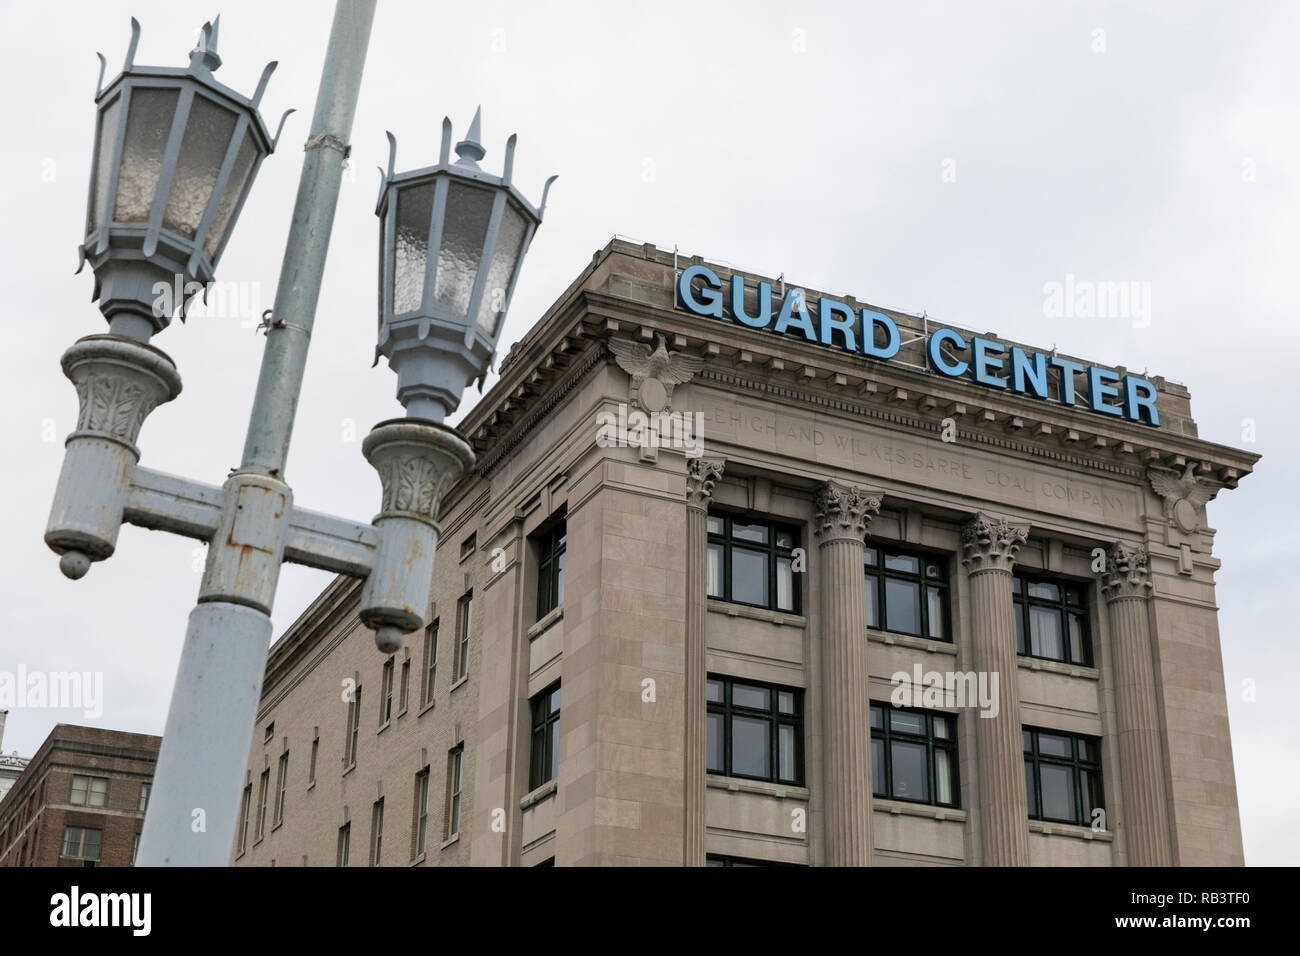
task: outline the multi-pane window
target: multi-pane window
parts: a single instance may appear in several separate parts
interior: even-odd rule
[[[287,749],[279,758],[277,773],[277,789],[273,820],[273,826],[278,826],[283,823],[287,782],[287,772],[289,756]]]
[[[426,706],[433,701],[434,695],[438,656],[439,621],[435,619],[425,628],[424,643],[424,671],[422,683],[421,698],[422,706]]]
[[[1086,592],[1082,586],[1066,582],[1015,574],[1012,582],[1017,651],[1021,655],[1087,666],[1092,666],[1092,657],[1088,629],[1088,612]]]
[[[450,751],[448,763],[447,794],[444,835],[445,840],[459,833],[461,824],[463,764],[464,752],[463,745],[459,745]]]
[[[268,767],[260,775],[258,803],[258,812],[254,838],[255,843],[262,839],[265,831],[265,822],[269,787],[270,771]]]
[[[240,822],[238,833],[238,854],[243,854],[247,848],[249,818],[251,813],[252,793],[252,787],[251,783],[244,788],[241,806]]]
[[[143,783],[141,787],[138,805],[138,812],[142,813],[146,812],[151,792],[151,783]]]
[[[379,722],[381,726],[389,722],[392,715],[394,680],[394,657],[390,655],[383,665],[380,701],[380,718]]]
[[[457,628],[457,640],[455,666],[455,679],[459,680],[468,674],[469,643],[472,623],[473,601],[472,591],[462,597],[458,603]]]
[[[540,619],[555,608],[563,604],[566,542],[566,526],[563,522],[538,537],[539,556],[537,618]]]
[[[65,830],[61,856],[84,860],[90,863],[100,859],[101,830],[97,829],[69,826]]]
[[[426,849],[426,845],[429,798],[430,768],[426,767],[416,775],[415,782],[414,813],[415,818],[413,822],[412,835],[412,850],[411,854],[413,859],[424,853]]]
[[[345,867],[349,865],[350,843],[350,821],[339,828],[336,858],[336,865],[340,867]]]
[[[709,513],[707,521],[707,592],[709,596],[732,602],[796,613],[800,611],[800,593],[794,582],[793,553],[798,544],[798,533],[794,527],[723,513]]]
[[[75,805],[81,805],[93,807],[105,807],[107,802],[108,778],[80,775],[73,775],[70,802]]]
[[[274,736],[275,723],[272,721],[264,728],[264,744],[269,744]]]
[[[345,765],[349,767],[355,765],[357,757],[362,693],[362,687],[358,684],[355,688],[348,708],[345,742]]]
[[[1095,738],[1067,734],[1032,728],[1022,730],[1029,818],[1093,826],[1095,810],[1104,813],[1104,798],[1101,775],[1099,741]]]
[[[558,737],[561,691],[559,682],[534,697],[531,702],[532,725],[530,776],[530,791],[555,778],[558,770]]]
[[[766,685],[720,677],[709,677],[706,686],[707,712],[707,770],[712,773],[799,785],[803,783],[802,691],[794,688]]]
[[[374,866],[379,865],[382,857],[382,841],[384,814],[384,799],[380,798],[372,806],[372,821],[370,855],[369,865]]]
[[[871,704],[870,711],[873,795],[900,800],[955,807],[959,805],[955,720],[951,715],[915,710],[904,710],[881,704]]]
[[[948,629],[948,594],[946,561],[931,555],[868,544],[864,550],[864,573],[867,624],[870,628],[943,640],[950,640]]]
[[[399,715],[403,714],[407,710],[409,699],[410,673],[411,664],[409,657],[402,662],[399,695]]]

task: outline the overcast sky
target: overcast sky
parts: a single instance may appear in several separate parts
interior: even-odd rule
[[[398,135],[398,170],[435,162],[442,116],[452,116],[457,140],[480,102],[487,169],[499,171],[506,136],[519,133],[514,181],[536,203],[547,175],[560,174],[522,274],[501,343],[502,356],[615,233],[828,291],[1185,382],[1203,438],[1264,454],[1257,472],[1208,506],[1218,554],[1217,599],[1247,862],[1300,863],[1297,691],[1300,655],[1295,608],[1297,449],[1287,332],[1297,313],[1300,7],[1278,3],[869,3],[450,3],[380,2],[353,137],[354,180],[344,183],[287,474],[299,505],[368,521],[378,507],[378,479],[359,451],[369,426],[400,411],[387,367],[373,368],[377,166],[387,161],[386,128]],[[185,626],[203,566],[194,541],[124,526],[115,556],[72,583],[41,540],[77,398],[58,361],[76,337],[107,330],[91,298],[90,270],[73,277],[83,230],[99,51],[119,70],[134,14],[144,26],[136,63],[183,67],[203,19],[221,12],[221,81],[250,94],[266,61],[281,62],[262,104],[269,123],[294,106],[278,153],[265,162],[217,275],[242,284],[236,313],[177,323],[153,341],[177,361],[185,392],[146,420],[140,442],[145,466],[219,484],[239,459],[263,344],[248,320],[271,307],[333,4],[133,0],[75,5],[4,0],[0,58],[7,139],[0,157],[0,276],[5,294],[4,508],[0,583],[0,669],[103,671],[104,715],[89,721],[78,711],[13,709],[2,747],[29,757],[58,720],[161,734]],[[1052,317],[1044,313],[1044,286],[1065,280],[1136,282],[1150,294],[1150,319]],[[278,637],[331,577],[286,564],[274,613]]]

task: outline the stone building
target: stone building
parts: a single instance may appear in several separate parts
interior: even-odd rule
[[[133,866],[161,741],[161,737],[58,723],[0,803],[0,866],[84,867],[85,866]]]
[[[17,750],[7,755],[3,751],[4,732],[8,711],[0,710],[0,802],[16,781],[29,762],[26,758],[19,757]]]
[[[1215,604],[1213,538],[1204,503],[1249,473],[1258,456],[1199,440],[1184,386],[932,325],[927,319],[818,294],[642,245],[612,240],[505,358],[498,382],[458,426],[477,451],[477,467],[444,497],[429,626],[394,656],[381,655],[357,617],[359,584],[338,578],[271,649],[232,860],[238,865],[1242,864],[1243,858]]]

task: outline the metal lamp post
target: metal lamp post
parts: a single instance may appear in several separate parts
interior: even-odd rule
[[[456,407],[466,383],[487,373],[523,254],[541,217],[509,183],[514,137],[500,179],[478,171],[477,119],[455,165],[447,162],[450,125],[445,122],[442,161],[435,167],[394,177],[391,159],[379,207],[385,238],[381,251],[380,351],[390,359],[408,418],[379,423],[363,442],[363,452],[381,475],[382,509],[369,525],[296,507],[284,470],[376,0],[338,0],[241,464],[220,487],[141,468],[136,441],[146,415],[182,389],[171,358],[148,342],[211,278],[262,159],[275,148],[256,109],[274,65],[269,65],[250,100],[215,82],[217,24],[205,25],[188,69],[135,68],[136,21],[123,74],[97,93],[99,115],[83,262],[90,261],[109,333],[80,339],[62,358],[81,401],[77,427],[70,436],[45,538],[71,579],[113,554],[122,522],[178,533],[210,543],[197,605],[190,615],[139,852],[140,865],[223,865],[228,862],[271,633],[271,609],[283,560],[365,579],[360,615],[383,652],[394,652],[427,612],[442,495],[474,462],[468,442],[440,420]],[[425,276],[410,299],[415,250],[422,250]],[[412,225],[422,196],[425,226]]]

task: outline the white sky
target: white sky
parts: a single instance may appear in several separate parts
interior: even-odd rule
[[[506,136],[519,133],[514,179],[535,202],[547,174],[560,174],[520,281],[501,345],[502,356],[615,232],[825,290],[1168,377],[1188,384],[1202,437],[1264,454],[1258,471],[1209,506],[1220,560],[1217,595],[1247,862],[1300,863],[1300,823],[1293,810],[1300,743],[1292,678],[1300,669],[1292,580],[1296,564],[1294,384],[1284,331],[1298,309],[1300,143],[1300,8],[1278,4],[925,3],[850,5],[817,3],[409,3],[381,2],[352,143],[356,177],[342,193],[287,476],[301,506],[367,520],[376,509],[379,482],[358,447],[372,423],[400,412],[386,366],[373,369],[377,166],[386,162],[385,128],[398,135],[398,170],[434,161],[443,114],[452,116],[457,140],[481,102],[487,169],[499,170]],[[2,748],[30,756],[57,720],[161,734],[186,619],[197,592],[196,542],[124,526],[115,557],[71,583],[41,538],[77,399],[57,360],[77,336],[104,331],[88,271],[74,278],[89,172],[97,49],[119,70],[133,13],[144,25],[138,64],[183,66],[202,20],[221,12],[222,82],[250,93],[266,60],[281,61],[262,105],[271,126],[293,105],[279,153],[265,163],[217,275],[244,284],[248,316],[271,306],[330,20],[331,4],[122,2],[65,5],[3,0],[0,59],[7,137],[0,159],[0,276],[5,294],[7,400],[0,405],[6,454],[0,587],[0,669],[103,671],[104,716],[45,709],[11,710]],[[219,484],[239,459],[263,342],[237,315],[178,323],[153,341],[177,360],[186,389],[147,419],[140,442],[145,466]],[[1149,282],[1152,320],[1045,318],[1044,283],[1078,280]],[[286,564],[275,612],[277,637],[330,577]]]

